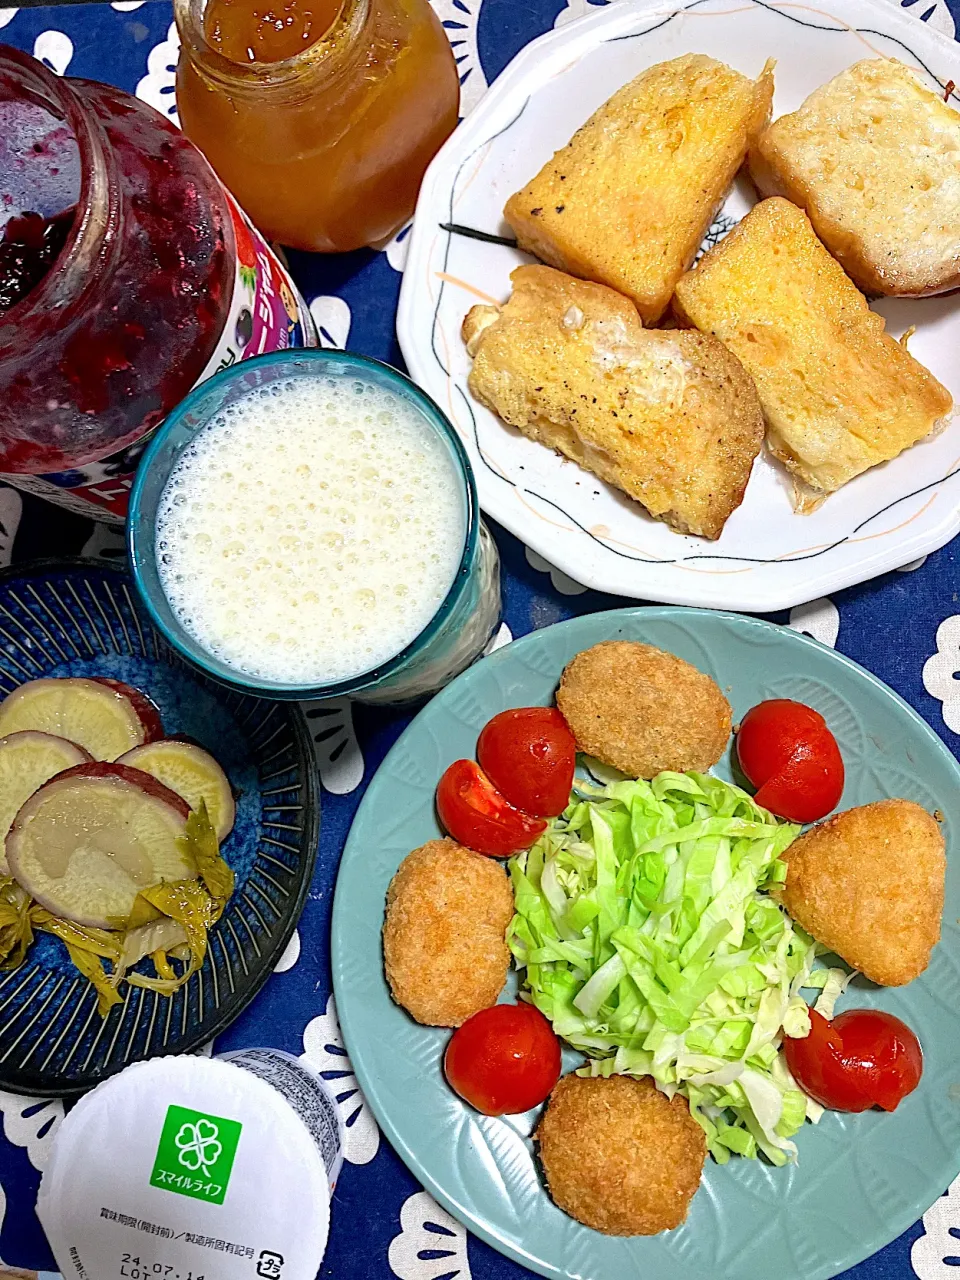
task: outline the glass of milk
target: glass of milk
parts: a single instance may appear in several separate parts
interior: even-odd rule
[[[494,543],[481,521],[470,462],[453,427],[434,402],[399,372],[375,361],[339,351],[306,349],[272,354],[231,367],[197,389],[168,417],[144,455],[131,496],[128,543],[135,581],[155,625],[178,652],[221,683],[266,697],[301,700],[349,695],[368,701],[400,702],[430,695],[480,655],[500,621],[499,563]]]

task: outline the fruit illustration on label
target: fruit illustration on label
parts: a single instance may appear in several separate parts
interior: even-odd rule
[[[244,218],[231,202],[231,209],[235,234],[236,250],[240,278],[244,286],[252,295],[256,291],[256,282],[257,257],[253,238]]]

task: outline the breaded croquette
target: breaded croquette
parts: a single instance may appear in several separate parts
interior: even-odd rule
[[[679,1095],[670,1100],[649,1080],[616,1075],[606,1079],[568,1075],[555,1086],[535,1135],[550,1194],[558,1207],[583,1224],[605,1234],[621,1236],[652,1235],[682,1224],[700,1181],[706,1154],[705,1134],[690,1112],[686,1100]]]
[[[474,1013],[495,1003],[506,979],[510,954],[503,935],[514,913],[514,895],[502,864],[467,849],[449,838],[430,841],[407,856],[394,876],[388,891],[383,937],[385,971],[394,999],[422,1024],[457,1027]]]
[[[731,734],[732,718],[730,706],[714,680],[680,658],[649,645],[631,641],[606,641],[580,653],[564,669],[556,701],[576,740],[578,749],[632,777],[649,779],[664,771],[706,771],[720,759]]]
[[[895,987],[910,982],[926,969],[933,947],[939,939],[944,900],[945,842],[936,820],[922,807],[905,799],[888,799],[839,813],[799,837],[783,855],[788,873],[780,896],[785,909],[807,932],[872,981]]]

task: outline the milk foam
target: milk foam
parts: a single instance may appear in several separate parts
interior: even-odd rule
[[[204,649],[248,676],[303,687],[348,679],[375,668],[408,645],[427,625],[446,596],[459,566],[465,534],[462,489],[445,447],[413,407],[389,391],[355,380],[320,376],[279,382],[254,392],[216,416],[181,454],[162,495],[157,518],[158,561],[163,589],[178,620]]]

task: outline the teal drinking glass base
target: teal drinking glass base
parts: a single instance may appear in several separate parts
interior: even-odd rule
[[[481,519],[475,563],[466,570],[468,581],[459,601],[436,634],[427,649],[417,656],[417,660],[355,694],[358,701],[377,704],[420,701],[437,692],[481,656],[500,623],[501,608],[499,554],[491,533]]]

